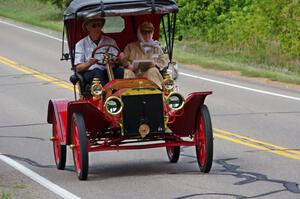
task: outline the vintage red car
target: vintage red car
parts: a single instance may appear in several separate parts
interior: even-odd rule
[[[201,172],[207,173],[211,169],[213,157],[213,140],[212,127],[209,110],[204,103],[206,96],[213,92],[195,92],[190,94],[185,98],[179,93],[174,90],[175,84],[173,78],[177,76],[174,74],[173,49],[175,35],[176,15],[178,11],[178,5],[172,0],[74,0],[64,12],[64,26],[63,45],[66,36],[68,43],[69,53],[62,52],[62,59],[70,59],[74,73],[70,79],[74,86],[75,100],[71,101],[64,99],[53,99],[49,100],[47,121],[53,126],[52,138],[54,151],[54,156],[57,168],[63,170],[66,162],[66,148],[67,144],[72,150],[76,173],[80,180],[86,180],[88,175],[89,159],[89,152],[112,150],[126,150],[165,147],[170,162],[176,163],[180,155],[180,146],[195,146],[198,164]],[[169,59],[169,63],[161,72],[164,78],[162,89],[151,81],[145,78],[121,79],[111,79],[103,88],[98,80],[94,80],[90,86],[74,68],[75,43],[88,34],[82,31],[82,24],[85,18],[98,15],[105,17],[107,21],[103,30],[105,34],[115,39],[121,52],[128,43],[136,40],[136,27],[145,20],[151,21],[155,25],[154,39],[159,40],[161,34],[164,39],[164,50]],[[111,54],[106,53],[106,67],[110,67]],[[100,48],[110,48],[113,46],[100,46]]]

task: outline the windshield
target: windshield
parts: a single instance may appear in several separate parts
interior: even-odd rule
[[[106,33],[119,33],[123,31],[125,27],[124,19],[121,17],[118,16],[114,17],[107,17],[106,20],[105,24],[103,28],[103,32]]]

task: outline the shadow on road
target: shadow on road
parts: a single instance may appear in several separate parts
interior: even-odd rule
[[[214,170],[209,174],[202,174],[208,176],[229,176],[234,177],[237,181],[232,184],[240,187],[247,184],[260,182],[277,184],[283,188],[251,196],[247,196],[229,193],[195,193],[176,197],[177,199],[181,199],[205,196],[232,197],[239,199],[246,198],[263,198],[279,192],[287,192],[295,194],[300,194],[299,184],[295,182],[292,182],[280,179],[273,179],[264,174],[256,172],[242,170],[239,165],[237,165],[229,162],[231,161],[238,160],[238,158],[228,158],[224,159],[219,159],[213,161],[222,168]],[[133,162],[123,163],[119,165],[117,164],[107,164],[100,166],[90,166],[89,181],[100,181],[113,178],[117,178],[131,176],[139,176],[168,175],[198,175],[202,173],[199,171],[181,171],[182,167],[179,167],[166,161],[146,161],[140,162]],[[35,161],[30,159],[7,154],[5,155],[15,160],[24,162],[32,166],[42,168],[56,168],[56,165],[43,165]],[[192,164],[197,164],[196,157],[192,155],[188,155],[184,154],[184,149],[187,147],[182,147],[182,152],[181,156],[187,157],[189,160],[185,163]],[[73,166],[68,166],[66,170],[74,172]]]
[[[229,158],[225,159],[218,159],[213,161],[222,167],[222,169],[213,171],[215,172],[211,175],[226,175],[231,176],[239,180],[233,184],[238,186],[246,185],[250,183],[263,182],[270,183],[274,183],[282,186],[282,189],[275,190],[260,194],[251,196],[245,196],[236,194],[224,193],[207,193],[191,194],[183,196],[177,197],[175,199],[181,199],[197,197],[206,196],[216,196],[223,197],[221,196],[234,197],[237,199],[252,198],[264,198],[265,196],[269,196],[276,193],[283,192],[288,192],[296,194],[300,194],[300,189],[299,184],[295,182],[291,182],[283,180],[269,178],[267,175],[256,172],[246,171],[241,170],[240,166],[228,162],[233,160],[237,160],[239,158]],[[188,155],[182,154],[183,156],[195,159],[195,160],[188,162],[191,163],[197,163],[195,156]],[[192,173],[196,172],[185,172],[184,174]],[[173,173],[176,174],[178,173]]]

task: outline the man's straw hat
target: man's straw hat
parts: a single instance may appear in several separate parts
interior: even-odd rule
[[[92,17],[90,17],[85,19],[82,25],[82,27],[83,31],[87,32],[87,25],[92,22],[100,22],[101,24],[101,29],[102,29],[105,23],[105,18],[100,17],[96,16]]]

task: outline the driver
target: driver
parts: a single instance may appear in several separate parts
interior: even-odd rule
[[[93,78],[99,78],[103,86],[108,82],[108,78],[106,68],[106,66],[98,63],[103,63],[103,54],[100,54],[106,51],[105,47],[98,50],[94,58],[92,58],[92,53],[94,49],[98,46],[103,45],[112,45],[117,47],[115,40],[109,37],[102,34],[102,29],[105,23],[105,19],[98,17],[92,17],[85,20],[82,25],[83,31],[88,32],[88,35],[82,39],[76,44],[76,48],[75,59],[74,63],[76,67],[76,71],[82,73],[85,80],[90,83],[92,82]],[[112,71],[113,69],[114,77],[118,79],[123,77],[128,78],[134,77],[133,73],[126,69],[124,72],[124,69],[119,67],[113,66]],[[110,48],[108,52],[111,54],[117,55],[118,53],[116,49]]]

